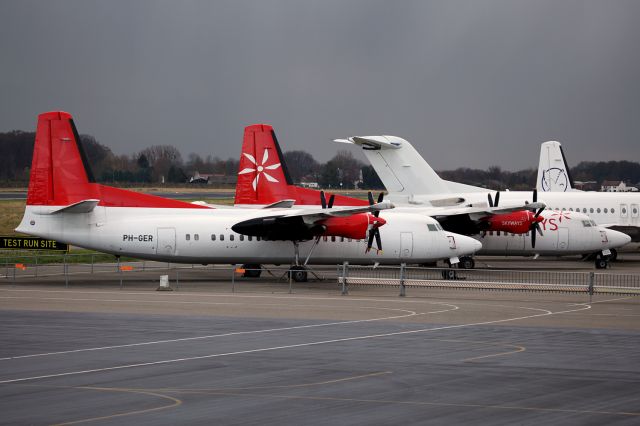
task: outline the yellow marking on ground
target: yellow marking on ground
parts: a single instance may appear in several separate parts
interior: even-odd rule
[[[72,421],[53,424],[53,426],[71,425],[81,423],[97,421],[139,414],[147,413],[166,409],[176,407],[182,404],[181,400],[174,397],[146,390],[137,389],[119,388],[93,387],[82,387],[65,387],[68,389],[77,389],[101,391],[112,392],[122,392],[142,394],[153,396],[172,401],[174,402],[171,404],[161,406],[147,409],[130,411],[103,416],[90,418],[80,419]]]
[[[588,410],[534,407],[502,405],[479,404],[467,403],[449,403],[439,402],[392,400],[378,399],[368,399],[333,397],[322,397],[291,395],[263,394],[217,391],[191,391],[186,389],[180,393],[193,394],[204,394],[226,396],[253,397],[281,399],[325,401],[350,402],[373,404],[392,404],[422,406],[447,407],[478,408],[484,409],[513,410],[539,412],[566,413],[574,414],[595,415],[610,415],[632,417],[640,417],[640,412],[609,411],[603,410]]]

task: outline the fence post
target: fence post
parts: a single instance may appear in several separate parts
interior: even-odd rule
[[[65,252],[63,255],[63,267],[65,278],[65,286],[67,289],[69,285],[68,276],[68,270],[67,259],[67,255]]]
[[[405,282],[405,271],[406,263],[401,263],[400,268],[400,297],[405,297],[406,295]]]
[[[347,295],[348,293],[347,281],[348,269],[348,263],[346,260],[344,263],[343,261],[342,276],[342,295]]]
[[[122,289],[123,285],[122,271],[120,263],[120,258],[118,255],[117,260],[117,267],[120,279],[120,290]]]
[[[594,295],[594,288],[595,274],[592,270],[589,274],[589,284],[588,291],[590,298],[590,302],[591,304],[593,293]]]
[[[232,293],[235,293],[235,278],[236,264],[233,264],[232,267]]]

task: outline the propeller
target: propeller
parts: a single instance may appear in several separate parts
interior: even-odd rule
[[[494,203],[490,192],[487,195],[489,207],[498,207],[500,195],[500,192],[498,191],[495,196],[495,203]]]
[[[539,219],[540,215],[545,208],[544,206],[541,206],[534,215],[534,216],[529,229],[531,233],[531,240],[532,248],[535,248],[536,238],[537,231],[543,237],[543,233],[539,223],[543,219]],[[537,203],[537,189],[533,189],[533,204]]]
[[[335,200],[335,195],[333,194],[330,196],[328,204],[327,203],[324,191],[321,191],[320,194],[321,203],[322,209],[328,208],[332,208]]]
[[[369,236],[368,241],[366,252],[367,253],[371,250],[373,243],[374,237],[376,242],[377,248],[377,252],[381,252],[382,248],[381,239],[379,231],[379,227],[385,223],[383,219],[378,219],[380,211],[375,211],[372,215],[376,218],[371,225],[369,232]],[[374,205],[374,199],[372,193],[368,191],[368,200],[370,205]],[[380,193],[377,202],[380,203],[382,202],[384,197],[384,193]]]

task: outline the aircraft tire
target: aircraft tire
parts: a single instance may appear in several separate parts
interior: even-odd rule
[[[304,266],[292,266],[290,271],[291,277],[294,281],[299,282],[307,282],[308,278],[308,274]]]
[[[607,259],[600,257],[598,257],[595,262],[595,265],[596,269],[606,269],[608,265],[608,263]]]
[[[618,256],[618,253],[616,249],[610,249],[611,253],[611,255],[609,257],[609,261],[612,262],[616,261]]]
[[[475,262],[473,258],[469,256],[465,256],[460,258],[459,268],[464,269],[474,269],[475,265]]]
[[[243,277],[250,278],[259,278],[261,274],[261,265],[259,264],[245,264],[242,266],[245,271],[243,275]]]

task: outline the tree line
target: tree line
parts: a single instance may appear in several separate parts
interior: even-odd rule
[[[201,174],[236,177],[240,160],[232,158],[224,160],[215,156],[190,153],[185,161],[178,149],[171,145],[153,145],[133,154],[117,155],[90,135],[82,134],[80,140],[98,182],[118,185],[170,183],[175,184],[185,183],[197,172]],[[294,150],[283,153],[292,179],[297,183],[317,183],[321,188],[346,189],[360,188],[373,189],[384,189],[373,167],[355,158],[350,151],[338,151],[334,157],[325,163],[318,163],[311,154],[301,150]],[[27,185],[35,138],[35,132],[12,131],[0,134],[0,184],[6,186]],[[463,168],[439,172],[440,176],[448,180],[495,189],[527,190],[535,187],[536,170],[505,171],[495,165],[486,170]],[[606,162],[582,162],[570,170],[573,178],[580,181],[624,180],[632,186],[640,181],[640,163],[627,161],[610,161]]]

